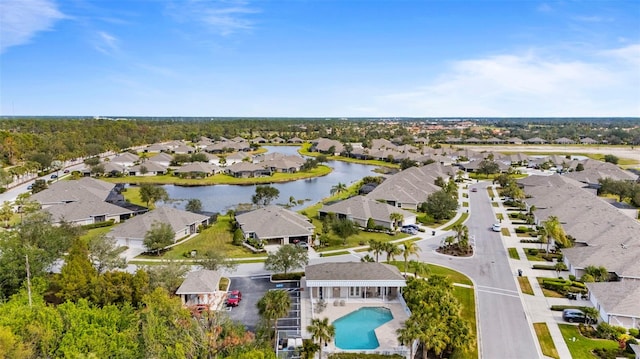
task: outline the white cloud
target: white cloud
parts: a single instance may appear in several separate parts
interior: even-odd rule
[[[119,51],[119,40],[114,36],[108,33],[100,30],[97,34],[97,40],[94,45],[97,50],[105,54],[109,55]]]
[[[0,54],[10,47],[28,43],[38,32],[50,30],[57,21],[67,17],[58,10],[56,5],[53,1],[47,0],[4,0],[0,2]]]
[[[171,14],[182,21],[191,21],[194,19],[201,23],[205,24],[211,30],[221,35],[226,36],[241,31],[248,31],[253,29],[255,22],[247,18],[247,15],[259,13],[257,9],[250,7],[246,1],[211,1],[191,0],[191,1],[175,6],[171,9]]]
[[[454,62],[447,71],[432,83],[403,92],[394,93],[381,97],[377,107],[388,113],[395,113],[411,116],[640,116],[640,68],[639,57],[640,45],[634,45],[621,49],[602,51],[594,59],[566,60],[543,58],[531,52],[523,55],[504,55]]]

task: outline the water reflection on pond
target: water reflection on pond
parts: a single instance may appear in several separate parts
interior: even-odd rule
[[[296,200],[306,200],[303,204],[292,207],[293,210],[302,209],[330,195],[330,189],[339,182],[350,185],[366,176],[376,175],[373,171],[376,166],[358,164],[339,161],[330,161],[326,163],[334,170],[326,176],[284,183],[276,183],[271,185],[280,191],[280,195],[273,203],[282,204],[288,203],[291,197]],[[172,206],[183,209],[188,200],[195,198],[200,199],[204,211],[225,213],[228,209],[234,208],[240,203],[251,203],[251,198],[255,192],[255,185],[242,186],[238,185],[221,185],[189,187],[170,185],[163,186],[173,201]],[[298,147],[292,146],[264,146],[270,152],[278,152],[288,154],[297,154]]]

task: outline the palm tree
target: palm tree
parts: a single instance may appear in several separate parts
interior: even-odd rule
[[[375,256],[375,261],[378,262],[379,260],[379,256],[383,251],[384,253],[384,243],[376,240],[370,240],[369,243],[370,251],[372,251]]]
[[[259,313],[266,322],[269,331],[273,324],[274,329],[274,335],[277,331],[277,319],[287,315],[291,307],[291,299],[288,293],[283,290],[273,290],[268,292],[258,301],[257,305]]]
[[[404,272],[408,272],[408,265],[407,267],[408,258],[412,255],[417,255],[421,250],[421,248],[414,242],[406,242],[403,244],[402,255],[404,259]]]
[[[322,354],[323,342],[328,343],[335,335],[335,329],[334,325],[329,323],[328,318],[324,317],[326,318],[321,319],[317,318],[313,318],[310,325],[307,327],[307,331],[311,334],[313,340],[318,340],[320,348],[320,359],[322,359]]]
[[[548,234],[544,226],[538,228],[538,238],[540,242],[540,250],[542,250],[542,245],[546,243],[548,243]],[[547,251],[548,253],[548,248]]]
[[[396,332],[398,336],[397,340],[405,346],[409,348],[410,352],[409,358],[414,359],[413,347],[414,349],[413,342],[420,337],[420,330],[419,326],[415,321],[411,320],[406,320],[404,327],[397,329]]]
[[[396,231],[400,222],[401,224],[404,219],[404,216],[400,213],[396,212],[392,212],[389,217],[390,219],[393,223],[394,228]]]
[[[389,263],[394,260],[395,256],[399,254],[400,254],[400,250],[398,246],[395,244],[391,242],[387,242],[383,244],[384,250],[387,254],[387,262]]]
[[[335,195],[343,192],[347,190],[347,186],[344,184],[340,182],[339,183],[333,186],[330,191],[331,195]]]
[[[560,272],[567,269],[567,266],[562,262],[557,262],[554,266],[554,268],[556,272],[558,277],[560,276]]]
[[[592,307],[584,307],[580,309],[584,312],[590,323],[597,323],[599,315],[599,311],[596,308]]]
[[[559,244],[564,247],[572,247],[572,242],[568,238],[565,233],[559,220],[557,216],[550,216],[543,224],[547,234],[547,241],[548,239],[547,248],[547,253],[549,252],[549,248],[551,240]]]
[[[409,267],[413,270],[414,274],[415,277],[418,278],[418,276],[427,275],[430,273],[430,269],[428,266],[428,264],[423,262],[413,260],[409,262]]]

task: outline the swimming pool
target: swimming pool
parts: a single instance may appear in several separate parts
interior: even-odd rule
[[[367,349],[376,349],[379,345],[374,329],[393,319],[393,315],[389,309],[381,307],[363,307],[340,318],[333,322],[336,331],[335,336],[335,343],[338,348],[346,350]]]

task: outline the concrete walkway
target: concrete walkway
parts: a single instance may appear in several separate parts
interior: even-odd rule
[[[560,358],[571,358],[571,355],[558,326],[559,323],[563,323],[562,314],[563,313],[549,310],[552,305],[580,305],[589,306],[591,303],[585,300],[571,300],[564,298],[559,298],[545,297],[536,277],[556,277],[556,271],[532,269],[533,264],[550,264],[550,262],[533,262],[528,259],[525,252],[526,248],[539,248],[541,245],[534,243],[520,243],[521,237],[517,237],[515,228],[521,226],[521,224],[513,224],[509,218],[507,208],[503,206],[503,202],[496,197],[498,206],[493,208],[496,215],[501,214],[504,218],[501,222],[502,228],[508,229],[510,236],[501,235],[505,249],[510,248],[516,248],[518,254],[521,259],[516,260],[511,258],[509,262],[515,277],[519,270],[522,270],[522,276],[528,279],[534,294],[535,295],[525,294],[520,291],[520,296],[525,309],[525,314],[529,321],[530,325],[533,331],[533,323],[546,323],[554,343],[556,349]],[[496,186],[491,186],[496,194],[498,194]],[[565,271],[562,275],[567,275]]]

